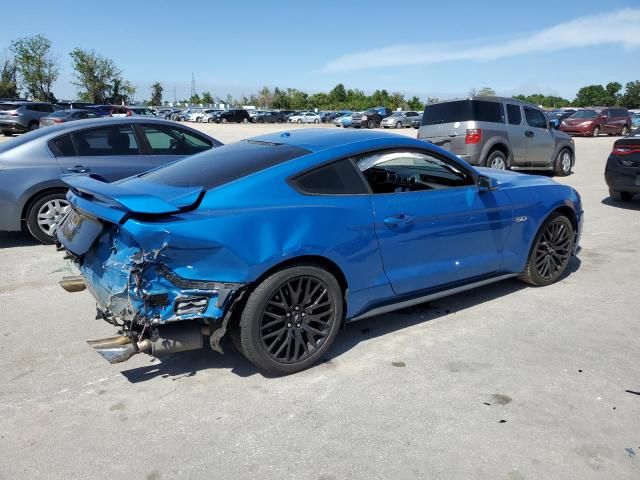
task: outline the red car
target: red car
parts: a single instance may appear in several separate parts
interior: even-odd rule
[[[632,121],[629,111],[625,108],[611,108],[597,109],[583,109],[579,110],[570,117],[562,121],[559,128],[562,131],[574,135],[597,136],[601,133],[605,133],[611,135],[627,135],[630,130]]]

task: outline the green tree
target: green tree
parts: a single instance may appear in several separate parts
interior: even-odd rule
[[[10,55],[6,54],[0,67],[0,97],[9,98],[13,98],[18,97],[18,92],[16,75],[17,71],[15,62]]]
[[[29,97],[44,101],[54,101],[55,97],[52,92],[52,86],[59,75],[59,69],[58,62],[52,51],[52,44],[47,38],[41,35],[37,35],[29,37],[24,37],[14,41],[11,44],[11,49],[14,55],[18,75],[21,85],[24,89]]]
[[[591,85],[580,88],[574,101],[574,105],[579,107],[598,106],[605,106],[610,99],[609,94],[602,85]]]
[[[154,82],[151,86],[151,96],[149,102],[152,106],[158,106],[162,105],[163,87],[160,82]]]
[[[215,101],[212,94],[208,91],[204,91],[202,95],[201,100],[203,104],[211,104],[215,103]]]
[[[290,100],[287,94],[287,92],[275,86],[273,94],[273,102],[272,104],[273,108],[284,109],[290,109]]]
[[[106,100],[107,103],[114,104],[128,104],[133,103],[135,92],[136,94],[136,89],[130,82],[126,81],[119,77],[114,79],[110,89],[110,93]]]
[[[109,97],[113,95],[113,90],[116,80],[121,80],[116,87],[120,88],[122,83],[121,76],[121,72],[112,60],[104,57],[92,50],[85,50],[77,48],[70,52],[75,79],[72,83],[79,88],[78,94],[80,98],[86,101],[98,103],[105,103]]]
[[[408,106],[410,110],[421,111],[424,109],[424,102],[421,101],[417,96],[413,96],[408,102]]]
[[[329,92],[328,97],[332,107],[336,109],[343,108],[345,107],[347,100],[347,92],[343,84],[339,83]]]
[[[617,82],[610,82],[604,87],[608,95],[606,106],[615,106],[619,104],[621,97],[620,92],[622,88],[621,84]]]
[[[194,93],[189,99],[189,103],[194,104],[198,104],[202,103],[202,101],[200,97],[197,93]]]
[[[493,88],[485,86],[485,87],[480,88],[477,92],[477,96],[495,96],[496,94],[495,90]]]
[[[308,97],[308,105],[310,108],[327,109],[331,108],[330,106],[329,95],[325,93],[316,93]]]
[[[621,105],[627,108],[631,108],[635,109],[640,108],[640,80],[629,82],[625,85],[625,92],[621,99]]]

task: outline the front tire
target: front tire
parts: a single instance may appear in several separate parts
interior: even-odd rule
[[[397,122],[395,126],[396,129],[398,129],[402,128],[402,124],[401,122]]]
[[[537,286],[545,286],[556,282],[565,271],[573,252],[575,234],[572,223],[566,216],[559,213],[554,213],[543,223],[534,240],[525,269],[518,278],[522,281]]]
[[[222,118],[221,121],[221,123],[225,124],[227,123],[227,119],[226,118]]]
[[[322,268],[312,265],[300,265],[281,270],[264,279],[250,295],[242,312],[240,320],[240,341],[243,353],[260,371],[274,375],[284,375],[299,372],[315,364],[329,349],[337,336],[343,315],[343,297],[341,289],[335,277]]]
[[[570,151],[565,148],[560,151],[557,157],[555,162],[554,171],[555,175],[560,176],[566,176],[571,173],[572,163],[572,156]]]
[[[375,122],[373,120],[369,120],[367,124],[367,128],[371,129],[375,128]]]
[[[600,133],[600,127],[597,126],[593,128],[592,135],[594,137],[598,137]]]
[[[629,133],[629,129],[627,125],[623,126],[621,130],[620,135],[624,137],[625,136]]]
[[[609,188],[609,192],[610,196],[614,201],[623,202],[629,202],[633,199],[633,194],[629,192],[622,191],[618,191],[611,188]]]
[[[50,244],[54,243],[53,231],[58,222],[61,221],[70,208],[64,192],[57,192],[44,195],[35,199],[28,208],[26,215],[26,221],[27,227],[32,236],[42,243],[46,244]]]
[[[248,123],[248,119],[247,118],[243,118],[242,121],[243,124],[247,124]]]

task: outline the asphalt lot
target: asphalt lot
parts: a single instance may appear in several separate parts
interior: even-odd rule
[[[94,479],[255,478],[310,480],[351,479],[640,479],[640,396],[624,390],[640,392],[640,296],[637,292],[638,256],[640,252],[640,199],[624,206],[610,202],[602,171],[614,138],[577,138],[577,163],[572,176],[558,180],[574,186],[582,195],[586,217],[580,257],[572,262],[568,277],[547,288],[531,288],[513,279],[414,308],[354,323],[343,330],[325,362],[307,371],[284,378],[265,378],[236,352],[221,356],[208,350],[177,355],[161,363],[141,354],[122,365],[109,365],[86,345],[86,340],[113,335],[111,326],[93,319],[94,305],[89,293],[66,294],[56,282],[71,269],[53,247],[37,245],[25,235],[0,233],[0,478]],[[281,125],[206,125],[199,127],[225,142],[290,127]],[[402,134],[416,135],[410,128]]]

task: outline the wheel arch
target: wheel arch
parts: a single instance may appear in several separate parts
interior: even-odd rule
[[[30,209],[34,202],[47,195],[54,193],[66,193],[69,189],[62,186],[50,186],[32,193],[24,203],[21,210],[21,214],[20,218],[21,222],[25,222],[28,210]]]
[[[483,148],[481,155],[481,160],[480,164],[483,166],[485,165],[488,158],[494,151],[499,151],[503,153],[507,158],[508,164],[512,165],[513,161],[513,157],[512,152],[506,140],[500,137],[499,137],[487,142]]]
[[[342,269],[332,260],[324,256],[318,255],[304,255],[289,258],[272,266],[264,272],[254,281],[249,286],[250,289],[260,284],[266,278],[276,272],[292,266],[303,265],[314,265],[322,268],[326,270],[334,276],[338,282],[343,293],[346,294],[348,287],[347,279]]]

